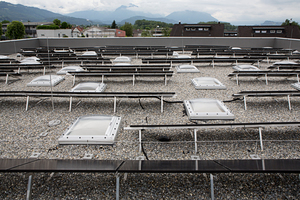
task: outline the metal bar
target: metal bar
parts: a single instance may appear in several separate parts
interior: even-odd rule
[[[267,74],[265,74],[266,84],[267,86],[268,84],[268,78]]]
[[[116,174],[116,200],[119,200],[119,190],[120,178],[119,174]]]
[[[29,98],[29,96],[27,96],[26,107],[26,112],[28,110]]]
[[[102,74],[102,83],[104,83],[104,74]]]
[[[214,187],[213,176],[214,175],[210,174],[211,188],[211,200],[214,200]]]
[[[76,75],[74,73],[73,81],[73,85],[74,87],[76,81],[75,78],[76,80]]]
[[[297,74],[297,81],[299,84],[299,74]]]
[[[8,84],[8,80],[9,74],[7,72],[6,76],[6,80],[5,84]]]
[[[236,79],[237,85],[239,85],[238,74],[236,74]]]
[[[73,111],[72,110],[72,97],[70,97],[69,112]]]
[[[135,84],[135,74],[133,74],[133,87]]]
[[[291,110],[290,95],[287,95],[288,100],[289,110]]]
[[[30,175],[28,180],[27,191],[26,196],[26,200],[31,200],[32,192],[31,194],[32,188],[32,176],[34,175]]]
[[[195,155],[197,152],[197,129],[194,129],[194,135],[195,149]]]
[[[43,75],[45,75],[45,69],[46,67],[44,65]]]
[[[247,110],[246,100],[246,96],[244,96],[243,100],[244,98],[244,109]]]
[[[214,67],[214,58],[212,61],[213,69]]]
[[[167,74],[165,74],[165,85],[167,85]]]
[[[142,135],[141,137],[141,129],[139,129],[139,152],[140,154],[142,150],[141,139]]]
[[[260,141],[261,149],[263,152],[263,145],[262,134],[261,127],[259,127],[259,133]]]
[[[161,96],[161,113],[163,113],[163,96]]]
[[[116,111],[116,95],[114,98],[114,114]]]

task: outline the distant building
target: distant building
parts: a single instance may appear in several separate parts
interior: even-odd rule
[[[298,26],[289,25],[287,26],[239,26],[238,29],[238,37],[276,37],[295,38],[300,38],[300,31]]]
[[[21,22],[24,24],[25,28],[25,38],[33,38],[37,37],[37,26],[42,25],[50,25],[54,23],[52,22]],[[7,26],[10,24],[8,23],[4,23],[3,25],[2,23],[3,37],[5,36],[5,32],[7,31]]]
[[[73,28],[72,29],[72,36],[75,37],[81,37],[83,35],[84,29],[82,27],[78,26]]]
[[[219,23],[217,24],[184,24],[178,23],[180,24],[174,24],[174,25],[170,34],[170,37],[223,37],[224,35],[224,24]]]
[[[72,37],[72,29],[37,29],[37,36],[38,38],[49,37],[59,37],[57,38],[64,37]]]
[[[238,36],[238,32],[236,31],[224,31],[224,37],[237,37]]]
[[[122,30],[118,29],[109,29],[104,27],[100,27],[94,26],[89,28],[85,30],[84,29],[83,35],[86,37],[100,38],[105,37],[124,37],[126,36],[126,32]]]

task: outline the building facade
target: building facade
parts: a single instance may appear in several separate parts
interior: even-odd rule
[[[224,35],[224,24],[219,23],[217,24],[184,24],[178,23],[180,24],[174,24],[174,25],[170,34],[170,37],[223,37]]]

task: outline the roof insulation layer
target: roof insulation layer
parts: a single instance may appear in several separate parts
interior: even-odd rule
[[[218,100],[213,99],[199,98],[200,99],[186,100],[184,101],[184,105],[188,116],[190,120],[233,120],[236,118],[235,117],[224,104],[224,103]]]
[[[219,80],[211,77],[200,77],[192,79],[192,83],[194,84],[195,89],[226,89],[226,86],[222,84]]]
[[[58,144],[114,144],[120,125],[121,121],[121,117],[114,116],[100,115],[88,115],[86,116],[82,116],[76,119],[72,125],[68,128],[58,140]]]
[[[63,76],[51,75],[43,75],[45,76],[41,76],[34,79],[29,83],[28,82],[27,86],[43,86],[47,87],[54,86],[58,84],[65,79],[64,78]]]

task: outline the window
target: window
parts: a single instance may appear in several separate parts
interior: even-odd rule
[[[45,34],[41,34],[41,36],[45,36]]]
[[[186,31],[190,31],[190,28],[186,28]]]
[[[192,31],[195,31],[197,29],[195,28],[191,28]]]
[[[203,31],[203,28],[198,28],[199,31]]]
[[[255,33],[260,33],[260,30],[256,30]]]
[[[275,30],[270,30],[270,33],[275,33]]]
[[[209,28],[204,28],[204,31],[209,31]]]
[[[266,30],[262,30],[261,33],[267,33],[267,31]]]
[[[282,33],[282,30],[277,30],[277,33]]]

